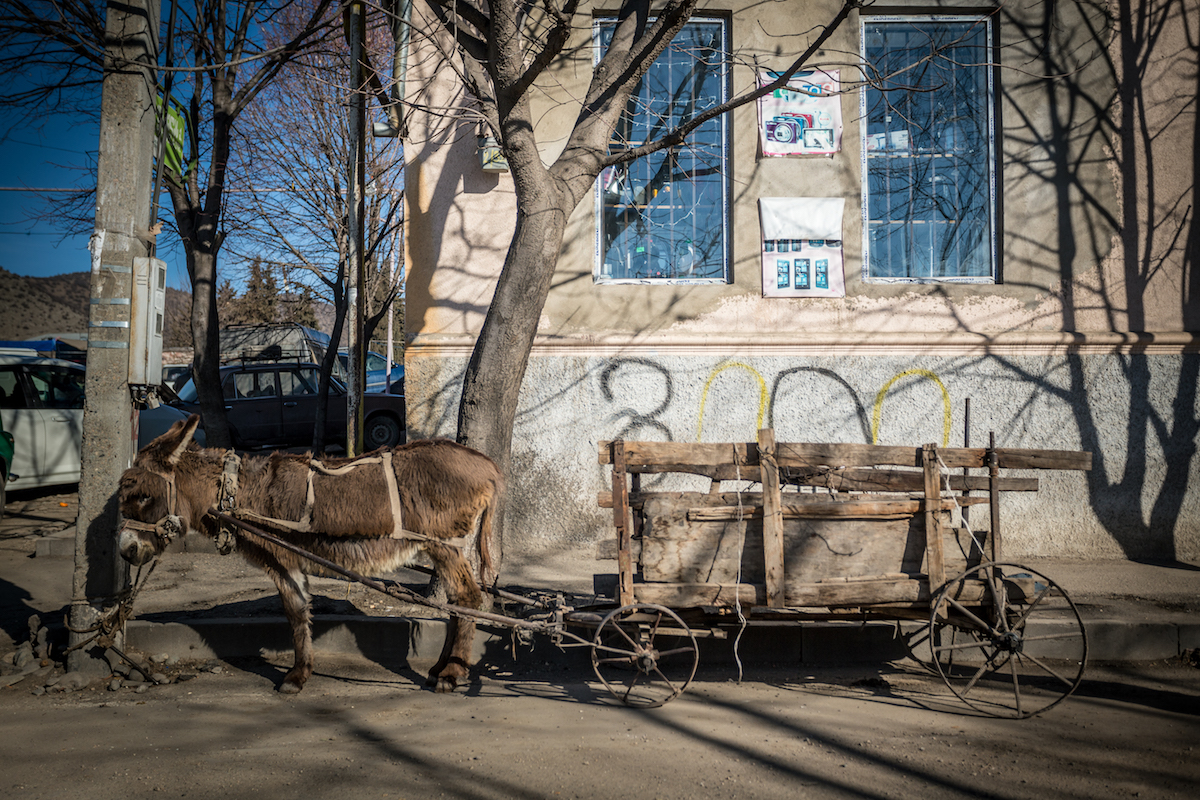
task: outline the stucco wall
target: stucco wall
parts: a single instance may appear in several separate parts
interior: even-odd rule
[[[856,355],[713,356],[679,354],[670,351],[563,355],[532,359],[519,412],[510,485],[513,514],[505,550],[518,558],[543,550],[574,549],[611,529],[611,512],[597,508],[596,493],[608,488],[608,468],[597,464],[598,442],[617,438],[691,442],[754,441],[759,427],[774,427],[778,441],[852,442],[919,446],[927,442],[962,446],[966,400],[970,400],[970,444],[983,447],[993,431],[998,446],[1093,451],[1092,472],[1029,472],[1041,482],[1037,494],[1007,494],[1001,504],[1005,552],[1011,556],[1038,555],[1197,559],[1200,555],[1199,495],[1195,492],[1194,425],[1198,399],[1193,392],[1186,409],[1176,408],[1181,378],[1198,374],[1200,355],[1172,356],[1064,355]],[[418,358],[409,362],[408,380],[444,391],[410,399],[409,423],[424,434],[454,435],[455,394],[466,358]],[[1191,434],[1160,439],[1151,428],[1160,424]],[[975,519],[986,530],[986,513]]]
[[[779,439],[866,442],[879,391],[896,376],[917,369],[940,380],[953,412],[949,444],[962,444],[962,401],[972,398],[972,443],[994,430],[1002,446],[1093,450],[1098,468],[1088,475],[1045,475],[1038,496],[1005,498],[1005,534],[1010,554],[1195,558],[1200,556],[1196,511],[1199,360],[1194,336],[1199,308],[1193,278],[1198,255],[1195,112],[1197,53],[1188,47],[1183,20],[1200,14],[1198,0],[1118,4],[1029,2],[1000,11],[1003,268],[996,286],[884,285],[862,283],[857,92],[843,97],[844,151],[834,158],[762,159],[757,154],[753,106],[732,114],[733,254],[730,284],[722,286],[598,286],[592,283],[594,218],[590,199],[574,211],[525,382],[515,437],[508,552],[577,547],[608,530],[609,515],[595,507],[595,494],[607,486],[596,456],[597,441],[618,436],[686,441],[752,440],[760,411]],[[407,385],[411,436],[453,435],[462,370],[487,306],[516,218],[511,178],[481,174],[475,159],[475,126],[443,117],[415,117],[408,152],[409,246]],[[758,258],[758,196],[845,196],[846,298],[830,300],[763,299]],[[834,2],[707,3],[705,10],[732,14],[735,91],[751,85],[751,62],[778,69],[785,53],[802,47],[812,25],[833,15]],[[929,376],[899,379],[880,405],[882,443],[942,442],[943,394]],[[590,30],[580,25],[576,60],[561,63],[539,90],[536,116],[547,162],[555,157],[590,72]],[[443,62],[427,54],[412,64],[421,102],[443,109],[462,102]],[[848,73],[858,51],[858,24],[853,16],[822,56]],[[1123,10],[1164,24],[1138,27],[1109,16]]]

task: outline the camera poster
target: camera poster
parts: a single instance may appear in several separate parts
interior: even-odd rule
[[[787,87],[778,89],[758,99],[760,143],[763,156],[832,155],[840,150],[843,130],[842,125],[839,70],[800,72],[788,82]],[[765,86],[777,79],[779,74],[761,70],[758,74],[759,86]]]
[[[845,297],[845,290],[842,223],[845,198],[759,198],[762,239],[762,273],[764,297]]]

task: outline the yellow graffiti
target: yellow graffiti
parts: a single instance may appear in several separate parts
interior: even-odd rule
[[[942,447],[948,446],[952,419],[951,401],[948,391],[934,372],[922,369],[911,369],[898,374],[889,380],[876,396],[872,418],[872,443],[877,445],[879,441],[879,434],[882,408],[883,402],[890,388],[900,379],[910,376],[918,376],[927,378],[935,383],[942,393],[944,409],[943,434]]]
[[[755,435],[762,428],[769,400],[769,393],[764,379],[754,368],[747,364],[740,362],[730,362],[719,367],[712,372],[708,378],[704,387],[700,404],[698,425],[697,442],[702,441],[702,436],[704,413],[707,395],[712,384],[718,375],[727,369],[737,367],[749,371],[757,380],[760,386],[760,398]]]

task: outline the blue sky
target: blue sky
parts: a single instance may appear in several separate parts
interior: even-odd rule
[[[87,272],[90,268],[90,256],[87,250],[87,233],[64,237],[64,229],[48,220],[33,219],[32,215],[45,210],[43,199],[37,192],[13,190],[31,188],[77,188],[95,179],[86,169],[94,165],[99,137],[98,123],[65,116],[44,118],[38,127],[12,127],[12,120],[0,115],[0,198],[0,267],[17,274],[42,277],[74,272]],[[182,253],[176,247],[174,252],[159,252],[169,265],[169,284],[177,288],[187,288],[187,278]]]

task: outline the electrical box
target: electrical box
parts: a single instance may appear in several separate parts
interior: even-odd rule
[[[166,275],[167,267],[165,261],[154,258],[135,258],[131,304],[128,383],[132,385],[160,385],[162,381],[162,353],[165,306]]]

